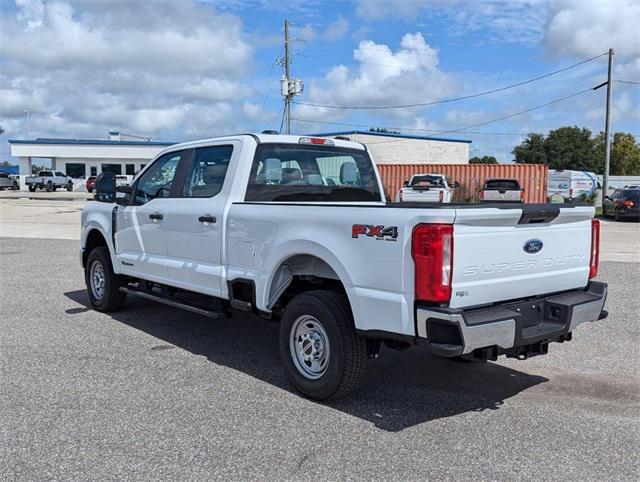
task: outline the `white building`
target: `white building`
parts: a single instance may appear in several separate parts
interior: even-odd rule
[[[21,179],[24,184],[24,176],[32,174],[33,158],[45,158],[50,159],[52,170],[62,171],[72,178],[80,179],[106,172],[134,175],[150,160],[162,150],[176,143],[170,142],[162,142],[131,140],[122,140],[117,132],[110,132],[110,140],[80,139],[52,139],[40,138],[32,140],[8,140],[11,147],[11,155],[18,158]]]
[[[338,136],[348,138],[352,141],[359,142],[366,145],[371,152],[377,164],[468,164],[470,140],[408,135],[386,132],[364,131],[342,131],[316,134],[312,134],[320,137],[334,137]]]

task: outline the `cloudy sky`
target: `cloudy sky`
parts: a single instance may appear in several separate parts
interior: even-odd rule
[[[283,68],[275,63],[282,55],[283,19],[291,20],[293,74],[305,81],[305,91],[293,109],[293,131],[307,133],[386,127],[418,135],[440,135],[472,140],[472,155],[495,155],[503,162],[512,161],[511,150],[530,131],[543,132],[570,123],[600,131],[604,124],[605,89],[586,92],[544,108],[497,122],[484,123],[574,94],[606,81],[606,60],[604,56],[553,76],[489,95],[426,106],[380,109],[369,108],[429,103],[499,88],[564,68],[615,48],[614,79],[640,82],[640,2],[634,0],[499,1],[495,0],[226,0],[175,1],[78,0],[74,1],[0,0],[0,123],[6,131],[0,140],[0,160],[8,159],[8,138],[27,138],[25,109],[31,112],[31,137],[104,138],[109,129],[151,137],[155,140],[185,140],[222,134],[280,128],[283,107],[278,84]],[[640,85],[615,82],[613,128],[640,135]],[[356,107],[360,109],[338,109],[326,106]]]

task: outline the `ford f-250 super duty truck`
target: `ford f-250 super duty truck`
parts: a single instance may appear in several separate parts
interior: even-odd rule
[[[368,359],[376,356],[381,343],[400,350],[418,343],[428,343],[435,355],[495,360],[500,354],[521,359],[546,353],[549,343],[569,341],[578,325],[605,317],[606,284],[593,280],[598,268],[599,225],[592,207],[556,205],[464,205],[433,203],[388,203],[374,163],[365,146],[345,140],[262,134],[212,138],[173,146],[160,153],[128,187],[116,189],[114,174],[103,174],[96,181],[96,202],[88,202],[82,213],[81,257],[90,301],[97,310],[108,312],[123,307],[127,295],[139,296],[215,318],[240,309],[280,322],[280,354],[289,379],[302,394],[318,400],[342,397],[360,382]]]

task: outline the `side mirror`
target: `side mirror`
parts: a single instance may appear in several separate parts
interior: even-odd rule
[[[97,176],[94,186],[94,199],[99,202],[104,202],[113,203],[116,199],[116,174],[109,172],[104,172]]]
[[[453,186],[453,188],[458,188],[460,187],[460,183],[458,181],[454,181]]]
[[[116,204],[123,206],[128,206],[133,192],[133,187],[129,185],[125,186],[116,186],[116,196],[115,200]]]
[[[610,200],[611,200],[611,197],[609,196],[605,196],[605,198],[603,199]]]

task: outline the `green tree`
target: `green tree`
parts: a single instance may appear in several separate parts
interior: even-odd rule
[[[484,156],[480,157],[476,156],[469,159],[469,164],[498,164],[498,160],[493,156]]]
[[[543,134],[537,133],[530,133],[528,136],[520,145],[516,146],[512,152],[514,154],[516,163],[537,164],[547,164],[547,156],[544,148],[545,142],[545,138]]]
[[[598,155],[594,140],[592,139],[590,130],[586,128],[580,128],[576,126],[570,127],[563,127],[550,131],[544,142],[544,148],[549,168],[554,169],[580,170],[601,173],[603,169],[602,163]]]
[[[613,175],[631,175],[636,176],[640,175],[640,144],[637,143],[635,138],[631,133],[616,132],[613,137],[613,142],[611,147],[610,172]],[[603,165],[604,163],[605,151],[604,134],[601,132],[595,139],[596,149],[598,158]]]

